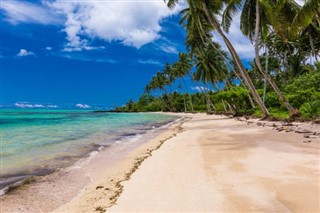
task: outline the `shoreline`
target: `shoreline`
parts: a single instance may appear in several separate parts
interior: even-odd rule
[[[155,122],[151,125],[135,128],[129,129],[125,131],[116,133],[112,135],[107,134],[101,135],[100,133],[96,134],[89,135],[85,137],[74,138],[74,140],[84,140],[88,143],[84,146],[76,147],[72,154],[66,152],[64,153],[59,153],[54,157],[49,160],[44,160],[35,164],[30,164],[26,167],[11,167],[11,170],[7,170],[1,175],[0,180],[0,197],[10,191],[14,190],[22,185],[35,180],[40,177],[44,176],[49,175],[60,170],[61,169],[69,167],[75,164],[80,160],[85,158],[89,158],[96,154],[102,150],[107,149],[115,145],[121,144],[125,144],[133,142],[139,140],[145,135],[151,134],[149,132],[159,131],[169,125],[177,119],[178,117],[172,121],[160,122]]]
[[[320,165],[320,160],[313,158],[320,154],[320,129],[318,124],[311,128],[309,124],[294,123],[290,125],[281,122],[239,119],[220,115],[173,113],[180,116],[182,120],[170,125],[164,131],[120,155],[114,156],[113,163],[106,167],[96,168],[107,162],[96,159],[99,155],[95,155],[90,165],[84,168],[72,178],[77,178],[86,173],[96,173],[83,186],[81,190],[69,195],[68,199],[53,207],[40,210],[47,212],[83,212],[166,211],[244,211],[248,212],[257,211],[289,211],[298,212],[306,208],[310,210],[320,210],[319,206],[315,201],[320,197],[315,190],[320,189],[320,185],[314,179],[320,175],[314,166]],[[310,198],[296,198],[301,193],[307,193]],[[240,182],[245,177],[253,184]],[[269,202],[269,206],[260,200],[264,199]],[[28,213],[31,209],[18,209]],[[262,164],[266,171],[260,170]],[[64,178],[71,174],[66,172]],[[38,209],[31,210],[39,213]],[[187,204],[181,204],[189,200]],[[233,207],[230,203],[235,203]]]
[[[50,212],[74,199],[80,193],[93,182],[103,178],[107,175],[115,179],[122,175],[124,170],[128,170],[127,166],[131,163],[130,159],[143,154],[149,146],[147,145],[152,138],[167,134],[170,131],[184,119],[181,115],[174,120],[164,124],[148,131],[132,142],[128,141],[124,144],[118,143],[113,146],[106,147],[98,152],[94,150],[84,157],[76,161],[71,165],[67,167],[58,169],[52,173],[44,176],[34,177],[25,183],[15,188],[8,193],[0,197],[1,205],[1,212],[23,211],[30,212]],[[107,194],[113,194],[112,190]],[[113,184],[114,181],[108,181]],[[106,171],[106,173],[100,171]]]

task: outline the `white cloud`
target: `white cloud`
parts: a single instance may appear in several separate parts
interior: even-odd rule
[[[139,60],[138,63],[143,64],[157,65],[161,66],[164,64],[160,62],[155,60],[150,59],[148,60]]]
[[[66,45],[67,50],[72,51],[79,51],[85,49],[89,44],[88,38],[99,38],[108,41],[119,41],[125,45],[138,48],[159,38],[159,33],[161,29],[160,23],[162,19],[178,12],[180,8],[176,8],[175,10],[170,10],[162,0],[156,1],[135,0],[119,1],[84,1],[72,1],[56,0],[55,2],[46,4],[58,13],[63,14],[66,18],[64,31],[67,35],[68,42]]]
[[[190,87],[191,89],[198,92],[207,91],[212,91],[212,90],[202,86],[197,86],[193,87]]]
[[[305,0],[296,0],[297,3],[301,6],[303,6],[305,4]]]
[[[161,50],[167,53],[171,53],[176,54],[178,53],[178,50],[173,46],[163,45],[159,47]]]
[[[111,64],[119,63],[119,61],[110,58],[102,57],[94,57],[86,56],[86,54],[69,54],[70,51],[64,51],[63,53],[59,54],[55,54],[55,55],[69,59],[84,61],[92,61],[102,63],[113,63]]]
[[[72,52],[77,51],[88,50],[86,51],[93,50],[104,49],[106,48],[102,46],[98,47],[89,46],[87,45],[87,40],[85,40],[86,42],[83,42],[77,46],[73,45],[69,43],[61,50],[64,52]]]
[[[32,104],[24,102],[22,103],[17,103],[13,104],[17,107],[22,108],[44,108],[45,106],[41,104]]]
[[[52,49],[52,47],[48,46],[47,45],[46,50],[51,51]]]
[[[30,51],[28,51],[25,49],[20,49],[19,53],[16,55],[21,57],[25,56],[34,55],[34,53]]]
[[[79,108],[86,109],[90,108],[90,106],[86,104],[79,104],[81,103],[74,105]]]
[[[67,52],[76,51],[100,49],[102,47],[94,47],[90,45],[91,41],[97,38],[107,41],[118,41],[125,45],[139,48],[144,45],[152,42],[160,37],[159,33],[161,30],[160,22],[171,15],[176,14],[183,8],[184,2],[173,10],[169,9],[163,0],[124,0],[120,1],[102,0],[78,0],[74,1],[58,0],[42,0],[40,4],[23,1],[13,0],[5,0],[1,2],[1,9],[4,13],[6,20],[14,24],[23,23],[56,24],[65,25],[63,30],[66,34],[67,42],[63,50]],[[176,53],[175,48],[170,46],[163,46],[162,50],[169,53]]]
[[[23,108],[58,108],[58,106],[56,105],[49,105],[37,104],[33,104],[26,102],[18,102],[14,104],[16,107]]]
[[[29,2],[13,0],[2,0],[0,10],[4,12],[7,21],[8,21],[13,24],[17,24],[23,22],[33,23],[46,24],[56,24],[60,22],[60,19],[48,8],[43,5],[35,4]]]

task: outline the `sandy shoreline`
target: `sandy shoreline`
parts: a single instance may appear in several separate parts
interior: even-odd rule
[[[320,198],[320,170],[320,132],[319,125],[311,127],[312,131],[308,133],[299,123],[292,126],[281,125],[277,122],[245,121],[238,121],[225,116],[198,114],[191,115],[179,114],[188,118],[183,124],[179,123],[173,125],[166,131],[122,155],[115,154],[107,166],[100,166],[106,164],[105,159],[97,157],[92,159],[92,164],[78,168],[79,172],[87,173],[87,180],[78,180],[77,173],[64,173],[67,183],[63,183],[66,188],[71,187],[74,180],[83,181],[83,190],[70,192],[69,199],[60,201],[53,206],[48,199],[45,204],[34,205],[36,197],[27,200],[18,199],[19,190],[10,197],[1,199],[1,212],[60,212],[178,212],[320,212],[319,202]],[[55,191],[50,194],[56,197],[69,191],[60,187],[60,192]],[[34,208],[29,208],[32,203]],[[116,158],[122,156],[120,160]]]
[[[113,201],[111,198],[118,194],[118,190],[117,181],[125,179],[127,174],[135,165],[138,160],[144,158],[153,149],[158,146],[160,140],[170,136],[172,133],[178,131],[174,128],[184,120],[179,115],[176,121],[164,125],[151,131],[145,132],[138,141],[120,144],[103,149],[99,153],[93,152],[87,157],[81,159],[71,166],[66,168],[63,168],[51,174],[42,177],[38,177],[30,183],[22,186],[0,197],[0,212],[50,212],[65,204],[70,202],[83,193],[94,192],[87,197],[90,201],[90,205],[88,205],[85,212],[90,212],[94,211],[95,207],[100,205],[100,198],[104,206],[109,206]],[[100,185],[109,185],[101,190]],[[109,199],[104,199],[106,197]]]
[[[310,142],[304,143],[305,135],[287,131],[280,131],[271,126],[256,125],[238,121],[221,116],[196,115],[189,121],[181,126],[185,130],[176,137],[169,140],[147,160],[141,166],[137,172],[132,175],[130,180],[123,183],[124,189],[116,204],[106,212],[242,212],[319,212],[320,189],[319,176],[320,155],[319,150],[320,145],[319,136],[309,137]],[[320,129],[316,126],[317,135]]]

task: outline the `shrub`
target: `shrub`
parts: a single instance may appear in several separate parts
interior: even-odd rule
[[[320,100],[316,100],[316,101],[304,103],[300,108],[300,112],[302,117],[305,118],[319,118],[320,116]]]

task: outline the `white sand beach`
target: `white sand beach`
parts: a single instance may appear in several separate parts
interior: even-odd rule
[[[86,171],[91,180],[85,184],[81,191],[70,196],[66,200],[48,208],[43,207],[36,209],[18,207],[20,203],[14,203],[14,193],[1,200],[2,204],[2,212],[18,211],[29,212],[156,212],[320,212],[320,184],[319,180],[320,152],[319,125],[313,125],[308,135],[294,132],[290,126],[280,126],[279,122],[241,121],[224,116],[200,114],[180,114],[187,117],[183,123],[174,124],[166,131],[122,156],[113,166],[106,167],[98,154],[87,167],[82,168],[82,172]]]

